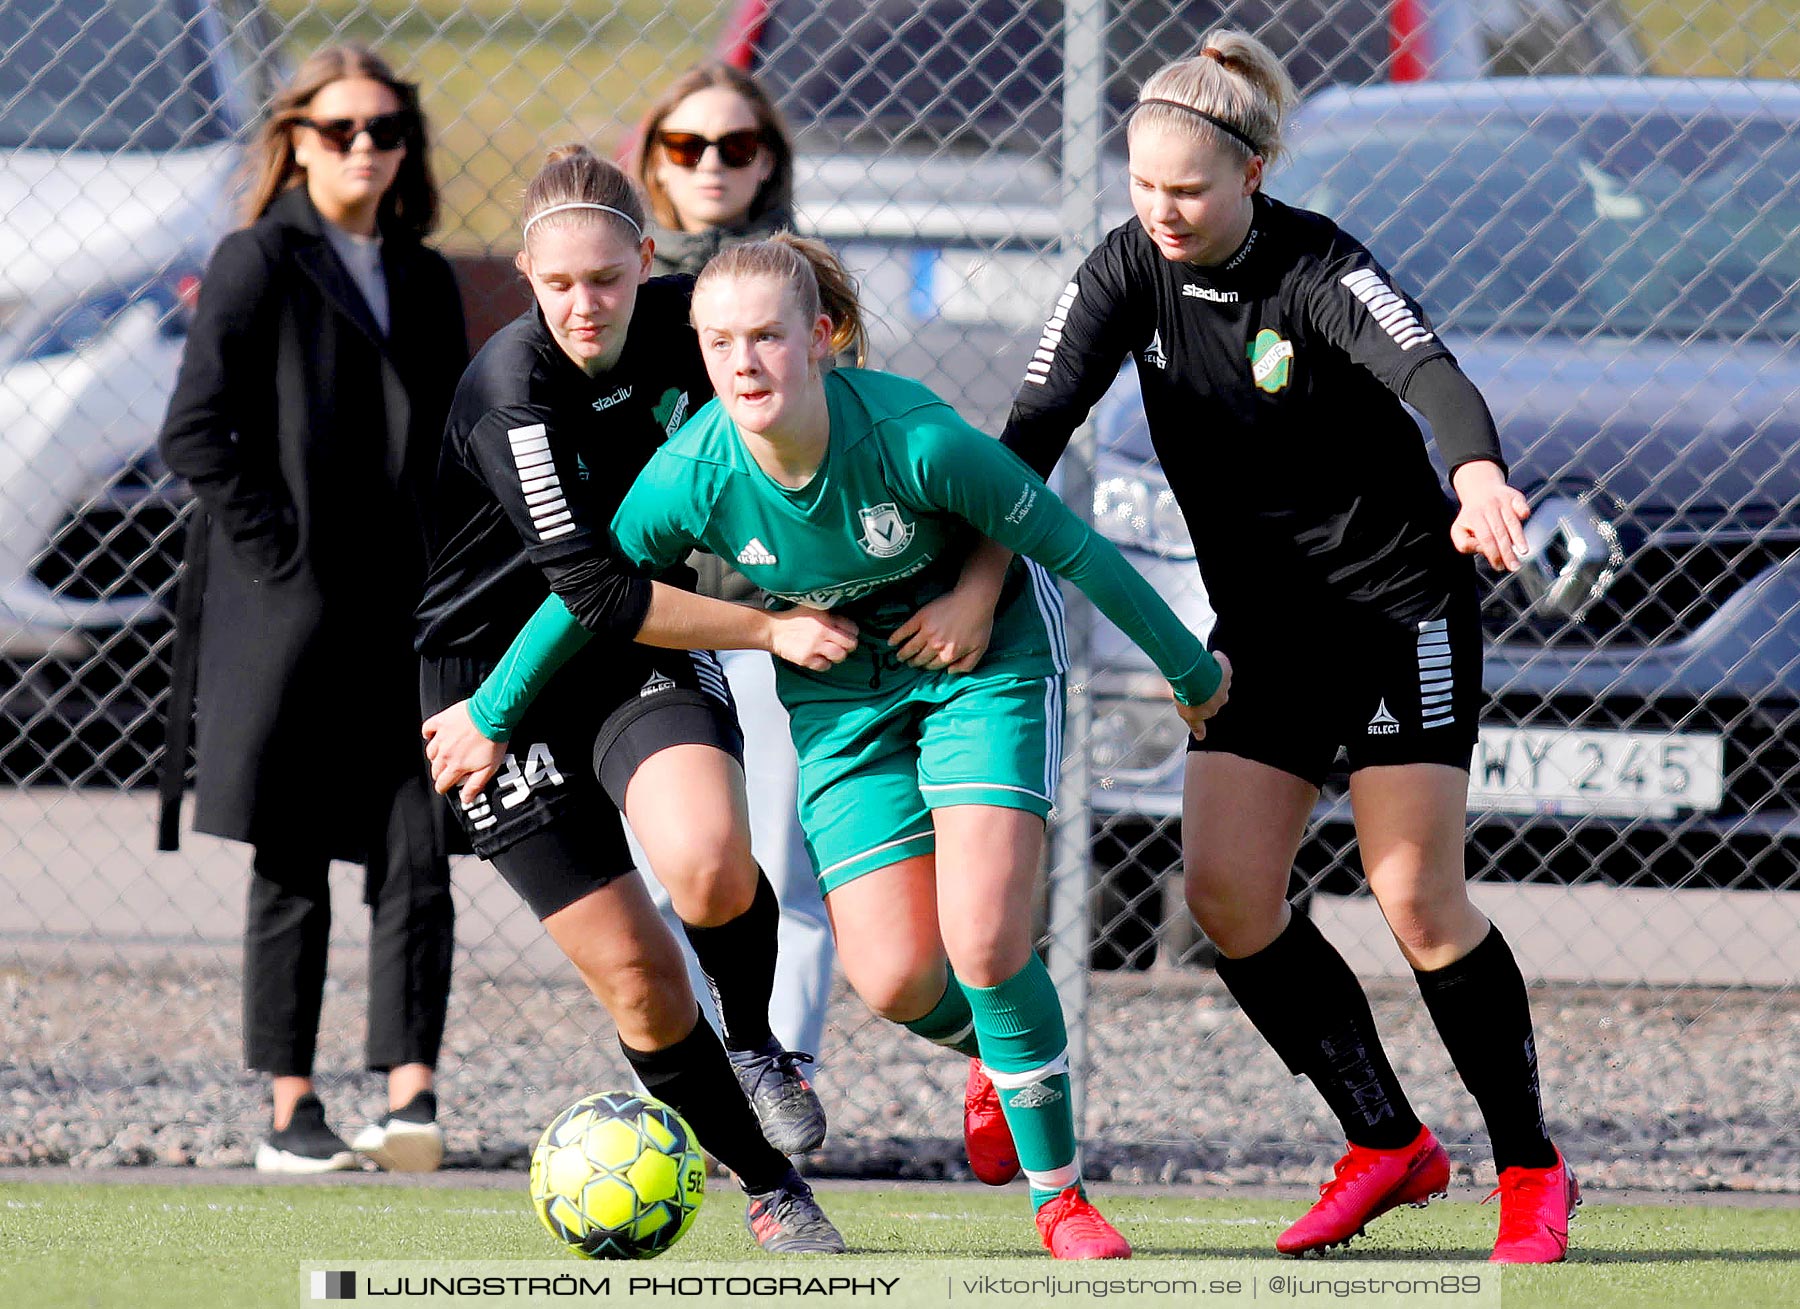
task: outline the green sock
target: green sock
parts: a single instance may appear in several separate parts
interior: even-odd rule
[[[946,990],[933,1009],[923,1017],[905,1022],[903,1026],[932,1043],[955,1050],[971,1058],[979,1057],[979,1049],[969,1001],[962,986],[948,969]]]
[[[1066,1030],[1059,997],[1042,961],[1033,953],[1020,973],[992,988],[964,986],[980,1040],[983,1064],[999,1091],[1001,1104],[1030,1187],[1034,1209],[1080,1181],[1079,1153],[1073,1124]]]

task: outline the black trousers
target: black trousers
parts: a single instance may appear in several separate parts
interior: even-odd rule
[[[440,801],[421,776],[396,781],[383,827],[371,834],[363,900],[372,911],[366,1065],[377,1072],[410,1062],[436,1066],[445,1022],[453,948],[453,910]],[[244,970],[244,1026],[247,1067],[277,1076],[312,1075],[326,970],[331,911],[326,855],[264,843],[254,850],[248,899]]]

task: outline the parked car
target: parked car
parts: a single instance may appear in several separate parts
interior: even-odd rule
[[[184,500],[153,452],[206,256],[232,222],[232,187],[245,129],[272,89],[271,38],[252,0],[59,0],[0,7],[0,739],[0,776],[13,781],[136,781],[145,769],[163,677],[157,655],[166,636],[165,599],[179,553],[173,529]]]
[[[1800,888],[1800,189],[1800,87],[1785,83],[1549,79],[1328,90],[1307,102],[1294,125],[1292,158],[1269,180],[1272,195],[1331,215],[1361,237],[1420,300],[1495,412],[1514,481],[1532,500],[1531,556],[1517,576],[1486,575],[1487,701],[1470,796],[1473,873],[1529,882],[1603,879],[1620,885]],[[1148,510],[1164,495],[1135,398],[1115,391],[1098,419],[1102,477],[1131,480],[1130,495],[1096,493],[1096,512],[1128,501],[1172,555],[1181,549],[1176,525]],[[1113,720],[1107,748],[1130,765],[1125,840],[1150,816],[1178,814],[1182,758],[1157,717],[1154,729]],[[1328,783],[1302,863],[1310,883],[1348,889],[1352,838],[1342,776]],[[1112,660],[1115,676],[1135,657],[1123,646]]]

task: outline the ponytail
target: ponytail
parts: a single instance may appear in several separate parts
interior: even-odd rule
[[[1278,55],[1256,38],[1232,29],[1217,29],[1206,36],[1197,55],[1165,65],[1144,83],[1127,131],[1135,131],[1141,126],[1176,131],[1198,139],[1210,139],[1246,160],[1258,154],[1271,166],[1284,154],[1283,123],[1299,96]]]

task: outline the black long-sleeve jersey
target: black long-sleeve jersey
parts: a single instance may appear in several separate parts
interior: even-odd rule
[[[1119,227],[1085,260],[1058,300],[1017,396],[1002,439],[1046,475],[1129,354],[1136,364],[1153,445],[1191,532],[1210,600],[1222,617],[1293,621],[1321,607],[1347,605],[1405,622],[1437,617],[1454,589],[1469,584],[1468,562],[1450,544],[1451,507],[1427,454],[1421,432],[1399,397],[1420,403],[1452,468],[1473,459],[1501,460],[1491,416],[1420,308],[1362,246],[1328,219],[1258,194],[1247,241],[1225,265],[1202,267],[1165,260],[1135,219]]]
[[[655,278],[640,288],[620,359],[606,372],[591,378],[562,352],[535,306],[495,334],[476,356],[458,386],[448,418],[433,499],[432,561],[418,616],[416,647],[421,656],[496,660],[551,589],[561,595],[577,619],[594,631],[629,641],[649,608],[650,581],[613,549],[609,526],[618,505],[655,449],[713,395],[688,315],[692,277]],[[660,579],[691,587],[692,572],[684,567]]]

